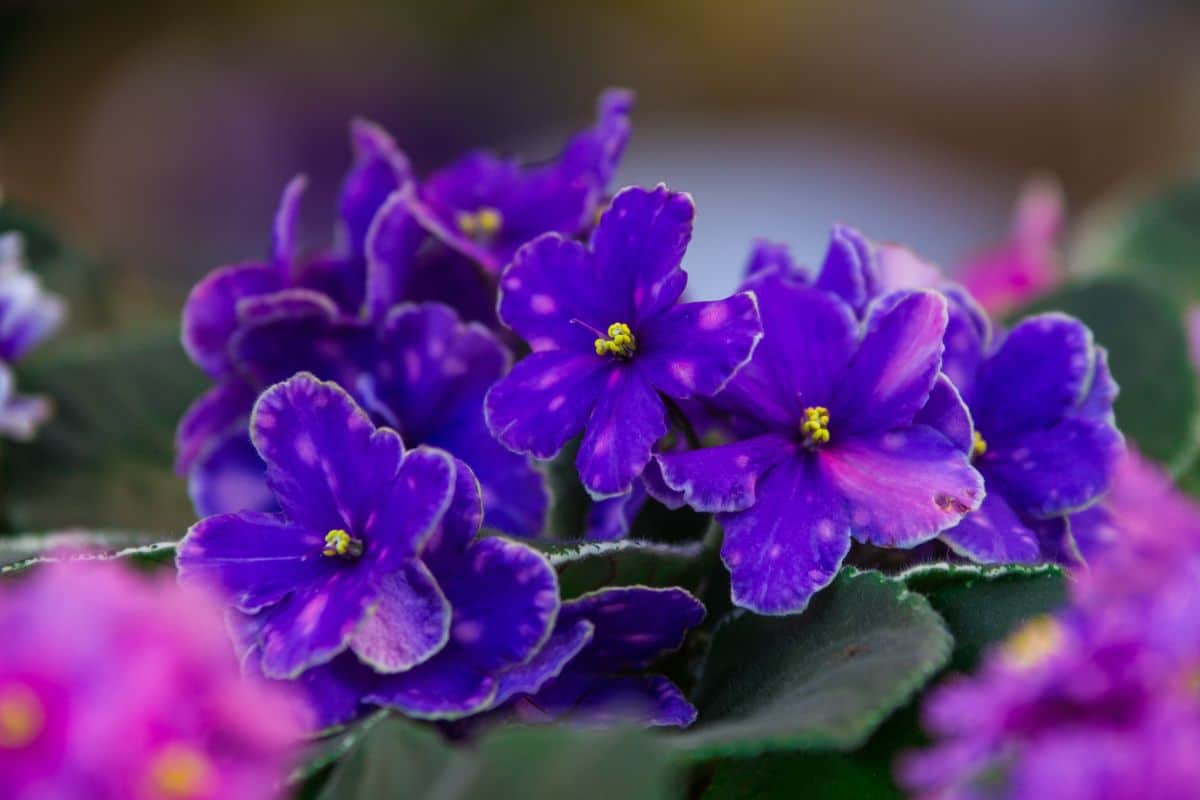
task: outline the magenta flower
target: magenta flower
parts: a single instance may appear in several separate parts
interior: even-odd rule
[[[584,433],[576,464],[585,488],[597,498],[627,493],[650,459],[652,446],[667,432],[665,397],[681,399],[718,393],[749,359],[762,333],[754,295],[744,292],[720,301],[677,304],[688,278],[679,265],[691,235],[694,209],[690,198],[660,185],[655,189],[628,188],[617,194],[592,235],[589,248],[555,234],[543,235],[520,250],[501,278],[500,314],[502,321],[523,337],[534,351],[491,389],[485,402],[488,427],[508,448],[544,459],[553,457],[573,435]]]
[[[0,587],[0,626],[6,643],[0,665],[0,795],[10,800],[69,798],[171,800],[255,800],[276,796],[304,733],[303,704],[296,693],[243,678],[226,637],[220,607],[201,594],[179,589],[171,579],[147,579],[97,561],[42,567],[26,581]]]

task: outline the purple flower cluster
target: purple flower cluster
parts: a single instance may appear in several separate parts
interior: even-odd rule
[[[0,795],[10,800],[41,800],[45,798],[247,800],[275,797],[302,740],[304,725],[291,691],[242,677],[228,644],[220,606],[206,596],[178,588],[171,579],[147,580],[98,561],[44,566],[28,580],[0,586],[0,625],[5,647],[0,663]]]

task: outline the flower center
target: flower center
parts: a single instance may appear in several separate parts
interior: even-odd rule
[[[974,433],[972,452],[972,458],[977,458],[983,456],[987,451],[987,443],[977,429]]]
[[[204,755],[189,747],[173,743],[156,756],[151,767],[151,782],[158,795],[175,800],[183,800],[199,796],[207,790],[213,779],[212,765]]]
[[[42,705],[37,696],[30,688],[22,684],[12,684],[0,689],[0,749],[14,749],[24,747],[33,742],[44,728],[44,713]]]
[[[328,557],[339,557],[347,559],[353,559],[362,555],[364,548],[362,540],[352,537],[347,531],[340,529],[332,529],[325,535],[325,546],[321,554]]]
[[[629,358],[636,350],[636,340],[627,324],[619,321],[610,325],[607,332],[608,338],[599,337],[595,341],[595,349],[598,356],[611,355],[621,358]]]
[[[812,446],[824,445],[830,441],[830,432],[828,428],[830,420],[828,409],[822,406],[806,407],[804,411],[805,420],[801,426],[801,430],[805,437],[806,443]]]
[[[490,206],[482,206],[474,211],[461,211],[456,214],[456,221],[459,229],[467,236],[476,241],[485,241],[494,237],[500,230],[503,224],[503,214],[497,209]]]
[[[1003,653],[1007,661],[1013,666],[1019,669],[1027,669],[1036,665],[1050,656],[1061,646],[1064,637],[1061,625],[1050,616],[1042,616],[1030,620],[1009,637],[1003,645]]]

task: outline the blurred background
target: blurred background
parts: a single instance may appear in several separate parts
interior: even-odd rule
[[[467,147],[488,146],[534,158],[552,155],[565,133],[588,123],[597,91],[614,84],[637,89],[634,133],[620,182],[666,182],[695,194],[700,213],[689,264],[698,296],[731,289],[753,235],[789,241],[802,261],[817,261],[831,222],[850,221],[875,238],[904,241],[935,260],[951,264],[1005,235],[1018,185],[1033,172],[1061,178],[1071,209],[1079,209],[1125,183],[1189,167],[1200,145],[1200,4],[1162,0],[1065,0],[838,2],[631,0],[578,4],[531,0],[498,3],[257,0],[190,2],[5,2],[0,13],[0,180],[6,199],[51,221],[75,246],[102,260],[139,300],[129,306],[173,314],[191,282],[213,266],[263,254],[278,193],[291,175],[305,171],[315,182],[305,212],[314,235],[327,236],[336,183],[348,159],[346,121],[359,114],[386,125],[425,173]]]

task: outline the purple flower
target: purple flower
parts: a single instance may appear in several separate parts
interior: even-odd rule
[[[730,570],[734,603],[761,613],[791,613],[804,608],[812,594],[832,581],[854,538],[877,546],[911,548],[955,525],[984,498],[982,477],[969,465],[970,419],[951,383],[940,373],[943,335],[947,322],[947,302],[940,294],[928,290],[890,294],[870,305],[861,331],[852,308],[835,294],[775,276],[756,279],[765,335],[752,361],[714,401],[729,413],[738,440],[719,447],[656,456],[667,485],[682,492],[693,509],[715,512],[725,531],[721,557]]]
[[[226,638],[220,606],[203,594],[182,590],[170,579],[147,579],[97,561],[41,567],[25,581],[0,586],[0,626],[5,642],[0,668],[0,796],[13,800],[52,798],[194,798],[198,800],[253,800],[275,796],[303,736],[303,705],[294,692],[242,678]]]
[[[526,340],[534,351],[491,389],[485,402],[487,422],[494,435],[507,447],[543,459],[553,457],[571,437],[584,432],[576,463],[584,486],[596,498],[627,493],[650,459],[652,446],[667,432],[665,397],[678,399],[716,394],[748,360],[762,334],[755,297],[745,292],[720,301],[677,304],[688,278],[679,265],[691,235],[694,209],[690,198],[661,186],[654,189],[627,188],[616,195],[593,233],[589,248],[555,234],[543,235],[521,249],[501,278],[500,319]]]
[[[572,138],[558,157],[551,162],[529,166],[482,151],[473,152],[422,181],[411,208],[425,228],[451,247],[474,260],[491,273],[498,273],[524,243],[549,230],[573,237],[591,228],[630,135],[629,115],[634,101],[631,91],[608,90],[598,100],[596,125]]]
[[[59,297],[44,291],[37,277],[25,268],[22,238],[17,234],[0,235],[0,434],[23,442],[33,438],[37,428],[50,417],[51,409],[49,401],[42,397],[22,395],[15,393],[15,380],[10,367],[57,329],[65,318],[65,306]]]
[[[364,702],[397,708],[420,717],[458,717],[485,706],[495,692],[498,674],[530,657],[549,634],[558,607],[556,578],[547,560],[529,548],[498,538],[475,540],[482,514],[478,486],[470,469],[442,451],[422,446],[406,452],[396,431],[376,427],[343,389],[303,374],[270,388],[257,400],[251,426],[253,442],[267,465],[267,479],[282,513],[247,512],[210,517],[194,525],[179,547],[178,565],[181,581],[216,585],[234,606],[237,638],[252,670],[274,679],[297,679],[309,692],[321,726],[343,722],[358,714]]]

